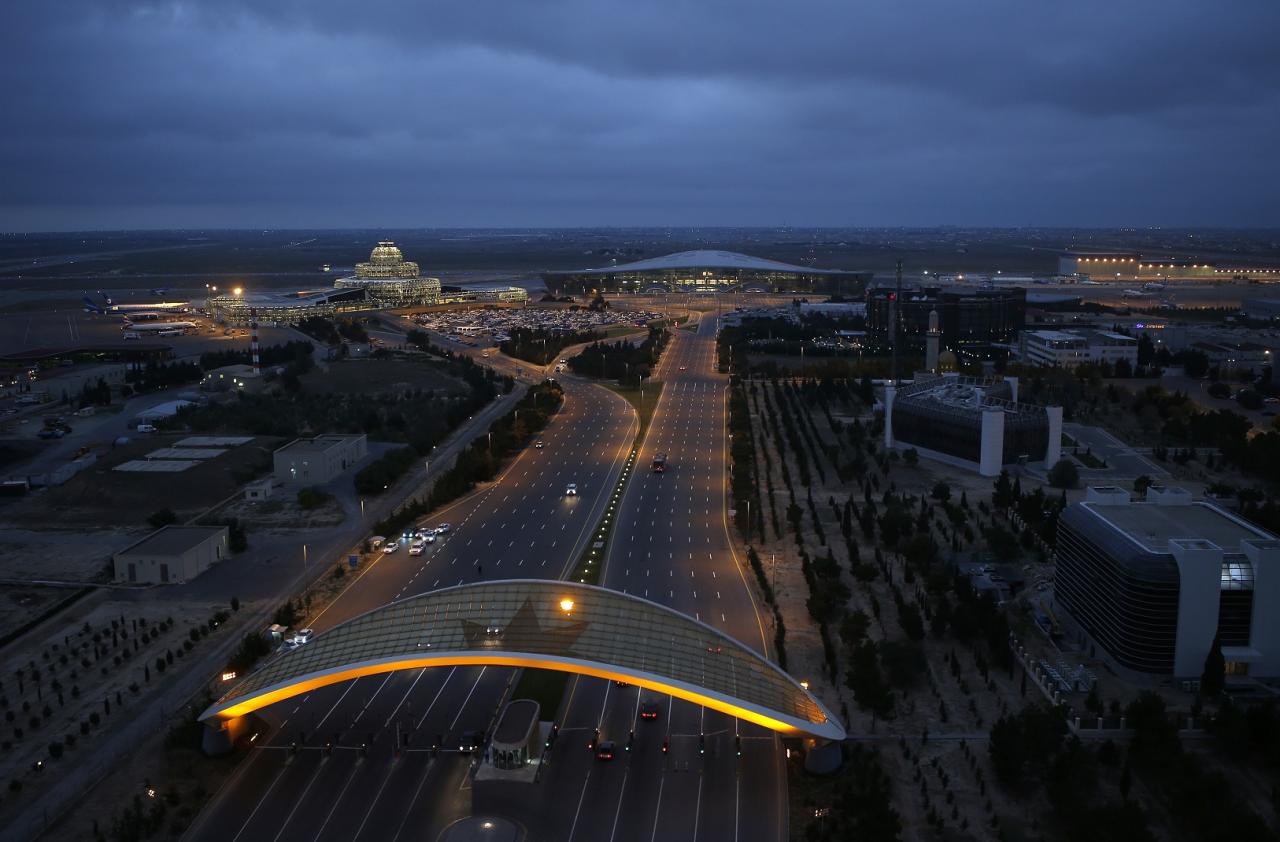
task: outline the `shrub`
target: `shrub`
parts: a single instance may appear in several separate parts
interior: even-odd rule
[[[148,516],[147,521],[152,528],[157,529],[176,523],[178,520],[176,513],[166,507],[155,512]]]
[[[1079,482],[1079,472],[1074,463],[1066,459],[1061,459],[1049,471],[1048,478],[1051,485],[1056,488],[1075,488]]]

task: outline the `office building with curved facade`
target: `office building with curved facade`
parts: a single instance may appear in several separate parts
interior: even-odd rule
[[[935,375],[922,371],[909,383],[887,386],[884,395],[885,447],[915,448],[921,455],[975,470],[983,476],[997,476],[1005,464],[1040,463],[1049,468],[1060,459],[1062,409],[1017,402],[1017,377],[989,380],[951,374]]]
[[[1057,533],[1054,608],[1069,634],[1119,667],[1133,672],[1198,681],[1215,638],[1219,641],[1229,675],[1268,678],[1280,677],[1280,541],[1264,530],[1211,503],[1193,500],[1184,489],[1152,486],[1144,502],[1131,502],[1127,491],[1117,487],[1089,488],[1085,501],[1068,506],[1060,517]]]

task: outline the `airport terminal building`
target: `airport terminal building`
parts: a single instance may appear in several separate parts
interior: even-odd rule
[[[693,250],[607,267],[574,271],[546,272],[542,277],[549,290],[557,293],[583,295],[597,291],[610,293],[754,291],[761,292],[806,292],[860,296],[873,273],[799,266],[733,252],[714,250]]]
[[[1127,490],[1115,487],[1090,488],[1085,501],[1067,506],[1059,520],[1056,552],[1056,577],[1053,607],[1065,629],[1093,652],[1130,671],[1198,682],[1215,637],[1220,643],[1229,676],[1280,677],[1280,539],[1207,501],[1196,501],[1183,489],[1151,486],[1144,502],[1131,502]]]
[[[335,280],[334,289],[364,289],[371,307],[379,309],[438,304],[441,296],[441,283],[439,279],[421,276],[417,262],[404,261],[402,251],[391,241],[380,241],[373,250],[369,261],[356,264],[354,276]]]
[[[363,311],[460,303],[522,303],[528,300],[528,292],[521,287],[475,288],[443,292],[440,279],[420,276],[418,263],[404,260],[401,250],[391,241],[380,241],[373,250],[369,261],[358,263],[352,276],[336,280],[332,288],[288,293],[276,292],[226,292],[206,298],[206,312],[214,321],[228,325],[246,327],[255,319],[261,325],[290,325],[311,317],[332,318],[343,314]]]

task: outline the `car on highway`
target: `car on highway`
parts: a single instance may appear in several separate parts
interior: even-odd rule
[[[686,371],[687,367],[682,365],[678,367],[679,372],[680,371]]]
[[[537,440],[534,444],[534,449],[543,449],[545,443],[541,440]]]
[[[424,541],[418,540],[413,543],[408,550],[408,554],[411,556],[421,556],[425,550],[426,545]]]
[[[435,532],[439,535],[443,535],[449,533],[451,529],[451,524],[447,522],[444,522],[435,527]]]
[[[151,424],[147,423],[139,423],[136,429],[138,433],[145,434],[153,434],[158,432],[158,428]]]
[[[382,548],[384,553],[391,553],[396,552],[399,548],[399,542],[396,540],[390,540]]]
[[[480,749],[484,741],[484,736],[483,732],[476,730],[467,730],[462,735],[459,744],[459,752],[466,754],[470,754]]]
[[[37,437],[48,440],[51,439],[60,439],[65,435],[64,431],[60,429],[42,429],[37,433]]]
[[[435,542],[437,537],[434,529],[423,528],[416,531],[416,537],[421,541],[428,544]]]
[[[658,719],[660,711],[660,706],[658,702],[653,700],[649,700],[642,703],[640,710],[640,718],[643,720],[654,720]]]
[[[616,744],[611,740],[606,740],[598,743],[595,750],[595,756],[598,761],[611,761],[615,758],[616,750]]]
[[[576,483],[569,483],[566,487],[565,496],[578,496],[578,489]]]
[[[290,652],[298,648],[301,644],[296,641],[294,637],[285,638],[277,650],[280,653],[285,653]]]
[[[299,645],[307,643],[314,637],[314,630],[309,628],[305,628],[300,630],[299,630],[294,634],[293,639]]]

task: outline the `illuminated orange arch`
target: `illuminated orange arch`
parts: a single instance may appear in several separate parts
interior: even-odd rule
[[[600,587],[545,580],[503,580],[444,589],[388,604],[335,627],[293,651],[279,655],[230,690],[200,717],[211,725],[230,722],[258,709],[317,688],[367,675],[417,668],[465,665],[486,665],[540,668],[624,681],[693,702],[783,733],[843,740],[845,727],[801,685],[762,656],[706,624],[648,600]]]

